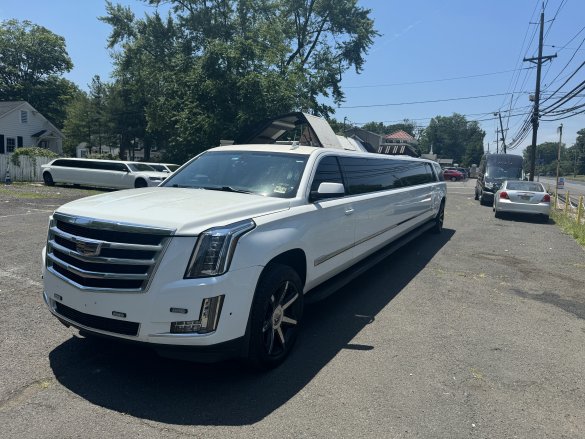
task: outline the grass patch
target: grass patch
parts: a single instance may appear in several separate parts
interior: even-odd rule
[[[551,209],[551,215],[555,222],[561,229],[565,233],[571,235],[581,246],[585,247],[585,224],[577,224],[575,218],[571,216],[566,215],[563,211],[555,209]]]
[[[52,194],[43,193],[35,192],[31,192],[19,190],[18,191],[2,188],[0,188],[0,196],[4,195],[13,198],[36,199],[54,198]]]

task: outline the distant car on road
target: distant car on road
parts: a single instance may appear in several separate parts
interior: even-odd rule
[[[506,180],[495,194],[494,199],[493,210],[496,218],[500,218],[503,213],[518,213],[538,215],[542,218],[544,222],[548,222],[550,211],[550,196],[542,184],[537,182],[523,181]]]
[[[443,169],[443,175],[445,180],[447,180],[456,181],[465,179],[465,175],[461,172],[453,168]]]

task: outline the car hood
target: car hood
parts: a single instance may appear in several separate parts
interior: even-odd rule
[[[199,189],[157,187],[119,191],[88,197],[68,203],[60,207],[57,212],[64,214],[108,221],[173,229],[176,235],[195,235],[211,227],[229,224],[237,221],[261,216],[291,208],[289,200],[257,195]]]

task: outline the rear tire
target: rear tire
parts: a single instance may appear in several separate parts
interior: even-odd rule
[[[51,172],[44,172],[43,175],[43,180],[45,185],[50,186],[54,186],[54,182],[51,174],[49,173]]]
[[[479,199],[477,188],[476,187],[474,194],[474,199],[477,200]]]
[[[494,214],[495,218],[500,218],[498,219],[502,218],[502,213],[496,210]]]
[[[147,182],[143,179],[141,178],[137,178],[135,182],[135,188],[143,188],[148,186]]]
[[[541,219],[543,223],[547,224],[549,221],[549,215],[542,215]]]
[[[251,311],[250,332],[250,346],[248,360],[255,369],[271,369],[281,364],[292,350],[298,334],[303,312],[303,296],[302,283],[296,271],[287,265],[271,264],[263,273],[257,286]]]
[[[479,197],[479,199],[480,205],[484,206],[488,204],[485,197],[484,196],[483,191],[482,193]]]

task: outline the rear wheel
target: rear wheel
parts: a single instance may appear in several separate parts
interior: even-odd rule
[[[487,205],[487,201],[485,195],[484,197],[483,191],[479,197],[480,206],[481,205]]]
[[[140,178],[137,178],[135,182],[135,188],[140,188],[147,187],[147,183],[144,179]]]
[[[249,361],[256,367],[267,369],[275,367],[282,363],[290,352],[296,340],[298,333],[303,311],[303,294],[301,281],[297,273],[289,266],[274,264],[266,268],[258,284],[251,312]]]
[[[494,214],[495,218],[502,218],[502,213],[496,210]]]
[[[48,186],[53,186],[54,184],[54,182],[52,176],[49,172],[44,172],[43,175],[44,184]]]
[[[453,176],[452,178],[451,176],[451,181],[454,181],[452,182],[457,181],[457,178]]]
[[[477,188],[476,187],[474,194],[474,199],[477,200],[479,199]]]
[[[544,224],[545,222],[545,224],[549,222],[549,215],[542,215],[541,219]]]

